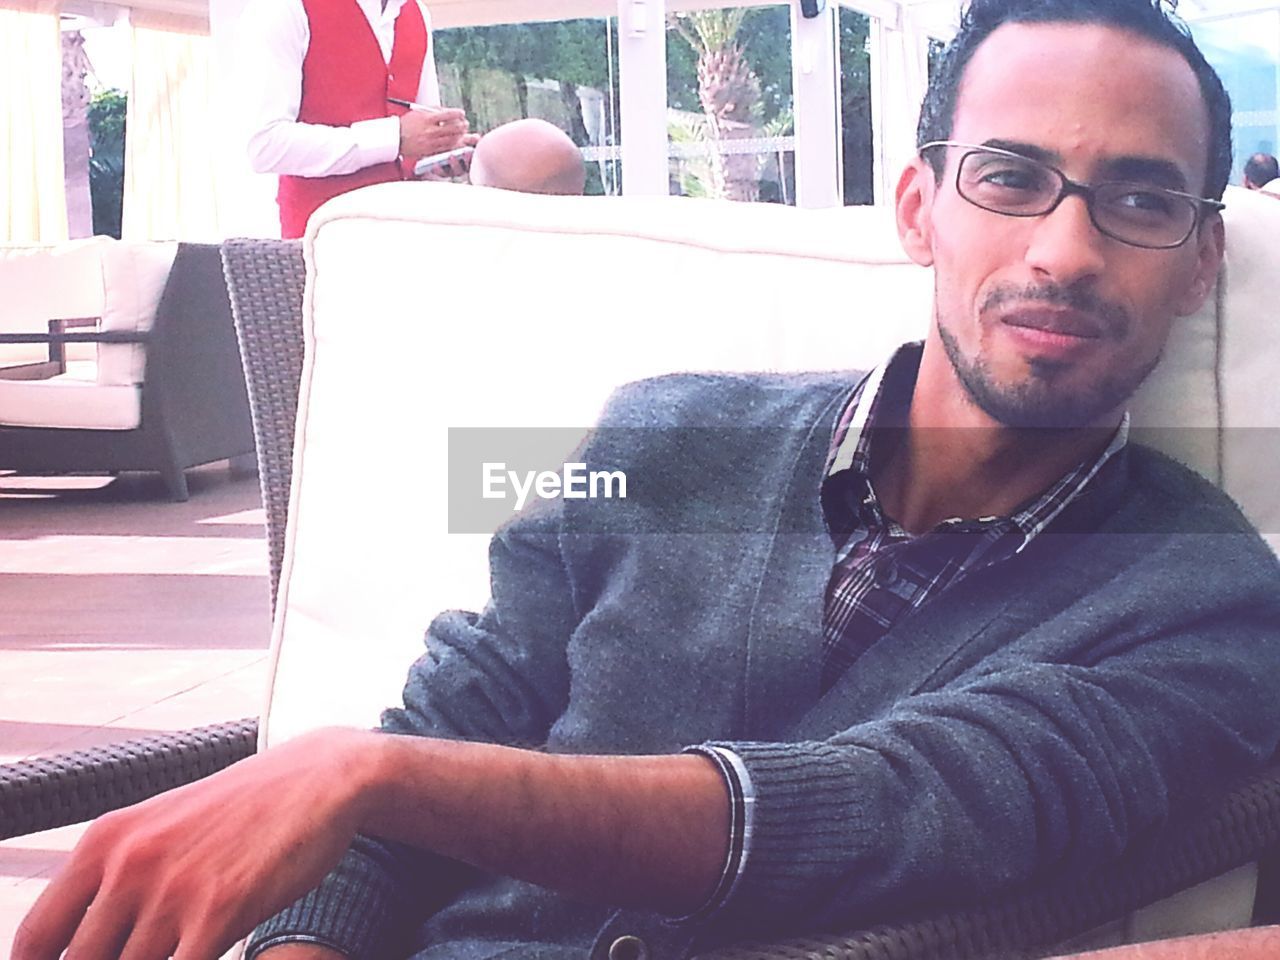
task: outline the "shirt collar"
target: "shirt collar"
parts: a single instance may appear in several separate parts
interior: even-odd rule
[[[875,427],[905,424],[924,343],[917,341],[900,345],[884,363],[877,367],[857,386],[836,426],[832,441],[827,474],[831,476],[851,469],[869,478],[870,449]]]
[[[856,387],[836,425],[829,453],[827,477],[851,471],[870,487],[872,443],[876,428],[905,425],[924,344],[917,341],[903,344]],[[1022,537],[1014,552],[1020,552],[1081,494],[1108,461],[1126,446],[1130,431],[1130,415],[1126,412],[1106,448],[1095,458],[1083,461],[1009,516],[982,518],[977,522],[984,526],[997,523],[1012,524]]]

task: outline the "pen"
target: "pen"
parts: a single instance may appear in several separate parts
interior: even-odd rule
[[[432,108],[425,105],[404,99],[392,97],[387,97],[387,102],[421,112],[432,112]]]

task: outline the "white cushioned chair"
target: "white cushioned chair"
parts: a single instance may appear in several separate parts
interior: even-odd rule
[[[147,470],[161,472],[173,500],[187,499],[185,467],[253,453],[251,424],[226,293],[220,273],[217,248],[96,238],[49,246],[0,248],[0,285],[7,293],[0,307],[0,431],[0,468],[47,472]]]
[[[259,738],[268,745],[327,722],[374,725],[380,709],[397,701],[406,667],[419,651],[424,625],[442,608],[479,609],[488,595],[485,534],[449,532],[450,427],[589,427],[612,387],[632,379],[678,370],[865,369],[881,361],[895,344],[922,336],[930,315],[932,276],[901,253],[890,209],[860,208],[813,211],[673,199],[546,198],[433,184],[389,184],[337,198],[314,216],[304,246],[308,278],[302,321],[305,343],[286,533],[272,644],[272,682]],[[1228,263],[1215,294],[1197,315],[1178,321],[1164,361],[1132,405],[1136,433],[1197,469],[1235,497],[1273,545],[1280,544],[1280,497],[1274,479],[1280,453],[1272,437],[1280,411],[1280,360],[1269,306],[1280,300],[1280,204],[1233,189],[1228,198]],[[1093,945],[1248,924],[1256,875],[1253,865],[1236,861],[1220,880],[1143,911],[1103,910],[1094,917],[1123,915],[1082,940]]]
[[[236,241],[223,246],[254,404],[275,594],[271,688],[260,724],[250,721],[127,746],[130,765],[148,764],[150,786],[123,785],[129,801],[217,768],[246,753],[252,729],[269,745],[321,724],[373,725],[380,709],[395,701],[426,624],[441,608],[479,606],[488,595],[484,533],[449,533],[448,486],[449,429],[465,425],[589,427],[609,390],[626,379],[679,369],[865,368],[928,323],[931,276],[902,257],[888,210],[807,211],[676,199],[593,199],[536,197],[433,184],[379,185],[336,199],[315,215],[302,252],[293,241]],[[1003,960],[1051,955],[1074,945],[1094,945],[1248,924],[1259,857],[1269,869],[1280,848],[1280,765],[1245,783],[1225,786],[1222,803],[1168,829],[1156,843],[1089,877],[1032,889],[968,909],[929,912],[905,924],[721,951],[716,959],[838,957],[853,960]],[[1137,426],[1227,488],[1265,532],[1278,530],[1273,454],[1250,458],[1280,409],[1269,308],[1280,296],[1279,205],[1234,190],[1228,198],[1228,265],[1215,295],[1199,314],[1179,323],[1164,364],[1134,405]],[[123,747],[108,757],[53,758],[57,770],[21,769],[0,780],[0,809],[23,831],[57,825],[44,812],[92,782],[94,796],[74,809],[101,812],[127,777],[118,774]],[[1274,883],[1255,920],[1277,921]]]

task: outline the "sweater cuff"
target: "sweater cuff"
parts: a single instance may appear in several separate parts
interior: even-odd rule
[[[749,924],[763,917],[791,916],[798,918],[820,913],[831,897],[848,886],[878,847],[878,832],[873,813],[880,808],[868,790],[867,776],[859,776],[858,749],[819,742],[790,743],[714,742],[703,747],[730,751],[740,759],[749,776],[755,795],[750,856],[724,908],[725,915]]]
[[[246,960],[251,960],[268,947],[291,941],[309,941],[323,944],[354,960],[378,960],[386,954],[388,935],[394,924],[392,905],[398,902],[402,892],[394,890],[391,879],[358,850],[352,849],[319,886],[292,905],[261,924],[249,938],[245,954]]]

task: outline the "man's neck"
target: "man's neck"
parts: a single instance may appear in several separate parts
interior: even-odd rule
[[[922,533],[951,517],[974,519],[990,516],[1008,516],[1086,459],[1099,456],[1115,433],[1121,414],[1111,422],[1070,429],[1013,429],[998,423],[970,400],[945,358],[927,345],[912,397],[906,430],[878,448],[873,461],[873,483],[886,513],[911,533]],[[930,361],[940,360],[947,370],[930,369]],[[944,383],[948,371],[954,382]]]

